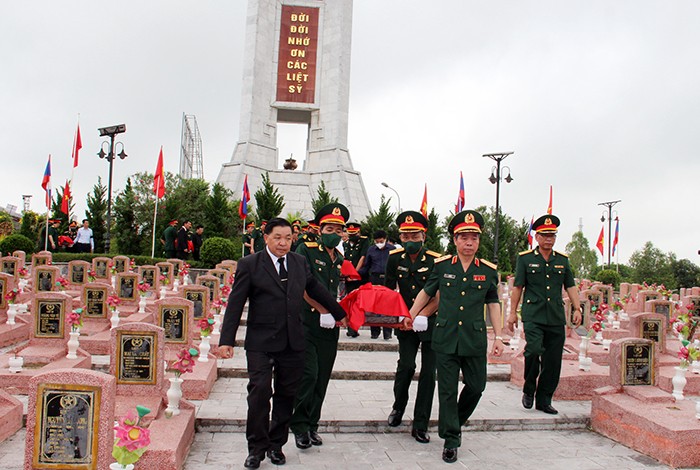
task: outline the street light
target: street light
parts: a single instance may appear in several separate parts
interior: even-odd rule
[[[102,142],[100,151],[97,154],[101,159],[106,158],[109,163],[108,194],[108,201],[106,226],[105,241],[105,253],[109,253],[111,242],[111,210],[112,188],[113,163],[115,156],[115,135],[126,132],[126,128],[125,124],[116,125],[102,128],[99,128],[100,136],[110,136],[110,142],[104,141]],[[123,143],[117,142],[122,146],[121,150],[117,156],[123,160],[128,156],[125,152]],[[108,144],[108,152],[103,151],[105,144]]]
[[[495,227],[494,248],[493,263],[498,264],[499,231],[500,207],[500,183],[502,178],[508,183],[511,183],[514,179],[508,166],[501,167],[501,162],[514,153],[515,152],[504,152],[499,153],[485,154],[481,156],[484,157],[489,158],[496,162],[496,166],[492,168],[491,175],[488,179],[491,183],[496,185],[496,206]],[[503,177],[503,170],[507,170],[507,175]]]
[[[611,250],[612,236],[611,232],[612,212],[612,207],[622,200],[616,200],[614,201],[610,201],[597,204],[601,206],[606,206],[608,209],[608,214],[607,218],[608,222],[608,269],[611,264]],[[604,211],[601,217],[601,222],[605,222],[606,219]]]
[[[398,203],[398,212],[401,213],[401,205],[399,193],[393,188],[389,186],[386,182],[382,182],[381,185],[391,190],[396,194]]]

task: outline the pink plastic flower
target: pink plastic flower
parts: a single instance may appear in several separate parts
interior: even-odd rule
[[[178,378],[182,374],[190,372],[191,373],[195,364],[193,357],[197,355],[198,351],[193,348],[188,349],[184,347],[177,355],[178,359],[172,363],[172,368]]]
[[[684,347],[681,347],[678,353],[678,358],[684,360],[688,360],[689,356],[689,351],[687,347],[683,346]]]
[[[592,324],[591,327],[595,332],[598,332],[602,330],[602,325],[601,323],[597,321]]]
[[[115,445],[126,448],[128,451],[132,452],[138,449],[146,447],[150,444],[150,430],[136,425],[137,421],[137,418],[133,411],[129,411],[125,417],[123,417],[115,427],[117,441]]]

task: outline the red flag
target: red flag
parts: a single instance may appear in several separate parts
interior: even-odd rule
[[[72,196],[70,189],[69,182],[70,181],[66,181],[66,184],[64,190],[63,197],[61,205],[61,210],[64,214],[69,215],[70,204],[70,200]]]
[[[455,214],[462,211],[465,205],[465,193],[462,173],[460,170],[460,188],[458,196],[457,203],[455,207]]]
[[[616,217],[616,225],[614,238],[612,248],[612,256],[615,256],[617,244],[618,244],[619,234],[619,219],[620,218]]]
[[[250,200],[250,194],[247,181],[247,176],[246,174],[244,181],[241,200],[239,206],[239,216],[243,219],[247,218],[248,210],[248,203]]]
[[[601,229],[596,245],[596,246],[599,250],[601,254],[601,256],[604,256],[604,225]]]
[[[427,182],[425,185],[424,193],[420,209],[421,214],[427,219],[428,217],[428,213],[427,192]]]
[[[547,210],[547,214],[552,214],[552,187],[550,184],[549,201],[549,202]]]
[[[156,171],[154,177],[153,191],[156,195],[158,199],[162,198],[165,193],[165,185],[163,167],[163,156],[162,147],[161,145]]]
[[[52,196],[51,198],[51,181],[50,183],[51,175],[51,155],[49,154],[48,160],[43,177],[41,185],[45,192],[45,199],[46,206],[49,210],[50,208]]]
[[[72,154],[73,158],[73,166],[74,168],[78,166],[79,154],[80,149],[82,148],[82,144],[79,125],[78,125],[74,142],[73,150]]]

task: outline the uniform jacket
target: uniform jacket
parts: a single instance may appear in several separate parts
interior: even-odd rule
[[[523,322],[533,322],[546,325],[553,325],[557,326],[566,324],[564,305],[562,295],[562,287],[567,288],[575,286],[574,278],[566,255],[553,250],[549,260],[545,261],[538,248],[521,252],[517,260],[514,286],[524,287],[521,315]]]
[[[235,277],[236,281],[233,285],[226,310],[220,338],[220,345],[233,345],[245,303],[249,300],[245,349],[253,351],[276,352],[283,350],[288,343],[292,350],[304,350],[304,332],[301,313],[304,304],[303,297],[304,291],[330,311],[337,320],[343,319],[345,313],[325,287],[312,275],[305,258],[291,252],[287,254],[288,285],[285,291],[277,271],[268,253],[264,250],[239,260]],[[315,322],[318,324],[318,313]]]
[[[499,303],[497,287],[498,278],[496,266],[484,260],[475,258],[465,273],[458,257],[448,255],[435,260],[432,272],[424,288],[428,295],[435,296],[439,289],[440,297],[432,339],[432,348],[436,352],[461,356],[487,356],[487,341],[486,324],[484,316],[484,307],[486,303]]]

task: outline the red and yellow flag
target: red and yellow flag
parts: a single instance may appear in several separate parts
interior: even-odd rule
[[[427,184],[426,182],[425,186],[423,198],[421,203],[420,210],[421,213],[427,220],[428,216],[428,212],[427,191]]]
[[[599,250],[601,254],[601,256],[604,256],[604,225],[601,229],[596,245],[596,246]]]

